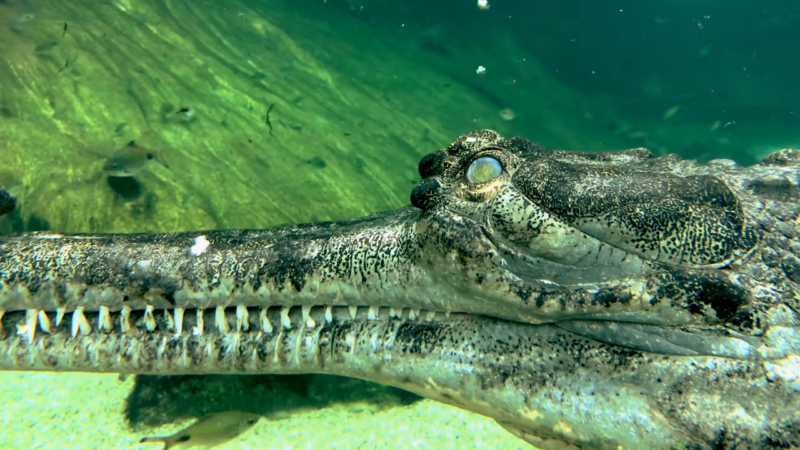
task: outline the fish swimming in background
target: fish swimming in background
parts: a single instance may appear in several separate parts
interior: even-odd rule
[[[663,120],[667,121],[668,120],[672,119],[677,114],[681,107],[681,105],[675,105],[664,112],[663,116]]]
[[[0,216],[9,213],[15,209],[16,203],[16,199],[7,191],[0,184]]]
[[[153,150],[136,145],[135,141],[130,141],[127,145],[105,159],[103,166],[103,170],[107,175],[115,177],[130,177],[144,169],[153,161],[157,161],[167,168],[169,168],[162,159],[159,150]]]
[[[226,442],[244,433],[258,422],[261,416],[256,414],[239,411],[224,411],[210,414],[184,429],[172,435],[160,437],[144,437],[139,443],[163,443],[162,450],[177,449],[185,449],[201,447],[209,448]]]
[[[504,108],[498,112],[500,116],[503,120],[509,121],[514,120],[515,116],[515,112],[509,108]]]

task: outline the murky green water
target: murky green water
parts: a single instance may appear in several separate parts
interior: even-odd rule
[[[553,148],[598,151],[640,147],[696,159],[731,158],[748,165],[777,149],[800,145],[798,59],[790,55],[800,18],[800,6],[785,2],[638,1],[565,3],[491,0],[484,7],[474,1],[300,0],[116,0],[106,1],[0,0],[0,182],[20,201],[16,211],[0,220],[0,233],[38,230],[120,232],[271,227],[291,223],[352,218],[404,206],[418,179],[417,161],[469,129],[492,128],[505,135],[520,135]],[[525,448],[487,419],[375,385],[331,377],[140,379],[117,380],[115,376],[2,374],[0,401],[5,405],[0,448],[136,448],[137,437],[180,429],[188,418],[243,405],[269,418],[228,448],[405,448]],[[125,150],[130,142],[146,150],[123,161],[137,170],[133,177],[113,177],[103,169],[108,157]]]

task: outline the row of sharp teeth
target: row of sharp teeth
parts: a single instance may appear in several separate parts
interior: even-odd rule
[[[16,324],[16,335],[26,336],[28,343],[32,343],[37,329],[52,335],[68,313],[65,309],[57,309],[54,325],[45,310],[27,309],[24,324]],[[92,326],[84,313],[84,307],[79,307],[71,312],[71,337],[75,338],[78,334],[87,335],[92,332]],[[167,330],[179,335],[183,332],[183,324],[184,308],[174,308],[172,313],[167,309],[163,310]],[[109,334],[115,328],[109,307],[101,306],[97,316],[97,329]],[[249,312],[246,306],[239,304],[236,308],[236,321],[233,330],[237,332],[250,331]],[[232,330],[226,316],[225,307],[217,306],[214,313],[215,326],[220,333],[227,333]],[[119,325],[122,332],[127,333],[136,329],[131,323],[132,308],[123,305],[120,315]],[[143,323],[147,332],[154,332],[157,327],[154,308],[148,305],[144,312]],[[262,306],[259,310],[259,321],[262,331],[272,333],[274,329],[267,315],[268,308]],[[192,327],[192,333],[197,336],[202,335],[204,326],[204,308],[196,308],[196,325]],[[285,330],[292,330],[292,324],[289,316],[290,306],[282,306],[280,310],[280,321]],[[408,309],[407,320],[415,320],[424,313],[426,320],[432,320],[437,312]],[[308,329],[316,328],[316,321],[310,316],[311,306],[301,306],[303,321]],[[389,308],[389,318],[398,319],[403,317],[404,309]],[[376,320],[379,315],[379,307],[369,306],[367,320]],[[325,306],[325,319],[328,324],[333,321],[332,306]],[[356,319],[357,306],[348,306],[351,319]],[[5,333],[0,323],[0,336]],[[0,310],[0,320],[6,311]]]

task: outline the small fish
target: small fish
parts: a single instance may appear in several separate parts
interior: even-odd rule
[[[153,150],[137,146],[135,141],[130,141],[127,145],[104,160],[103,171],[108,175],[116,177],[131,177],[147,167],[154,160],[169,168],[163,161],[158,150]]]
[[[196,111],[193,107],[189,106],[183,106],[176,112],[176,116],[177,115],[183,116],[182,117],[187,120],[190,120],[195,117],[196,113]]]
[[[681,105],[675,105],[664,112],[663,116],[663,120],[667,121],[668,120],[672,119],[677,114],[680,109]]]
[[[710,43],[705,46],[699,51],[698,55],[700,59],[707,57],[710,54],[714,47],[714,43]]]
[[[514,120],[515,116],[515,112],[509,108],[504,108],[498,112],[500,116],[503,120],[509,121]]]
[[[33,13],[21,13],[11,18],[9,22],[9,26],[12,31],[20,33],[25,31],[26,24],[27,24],[36,18]]]
[[[9,213],[14,210],[16,204],[16,200],[9,191],[4,190],[0,184],[0,216]]]
[[[210,414],[184,429],[170,436],[144,437],[139,443],[151,443],[158,442],[164,444],[162,450],[168,450],[174,448],[186,449],[196,447],[212,447],[228,441],[244,433],[256,424],[262,416],[240,411],[224,411]]]

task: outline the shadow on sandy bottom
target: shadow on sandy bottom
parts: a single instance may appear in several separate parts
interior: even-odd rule
[[[133,429],[143,426],[151,427],[221,411],[240,410],[259,414],[273,420],[281,419],[293,413],[340,404],[354,411],[373,413],[393,407],[408,405],[422,399],[415,394],[399,389],[356,379],[329,375],[260,375],[244,376],[236,375],[168,376],[140,375],[136,377],[133,390],[128,397],[124,416]]]

